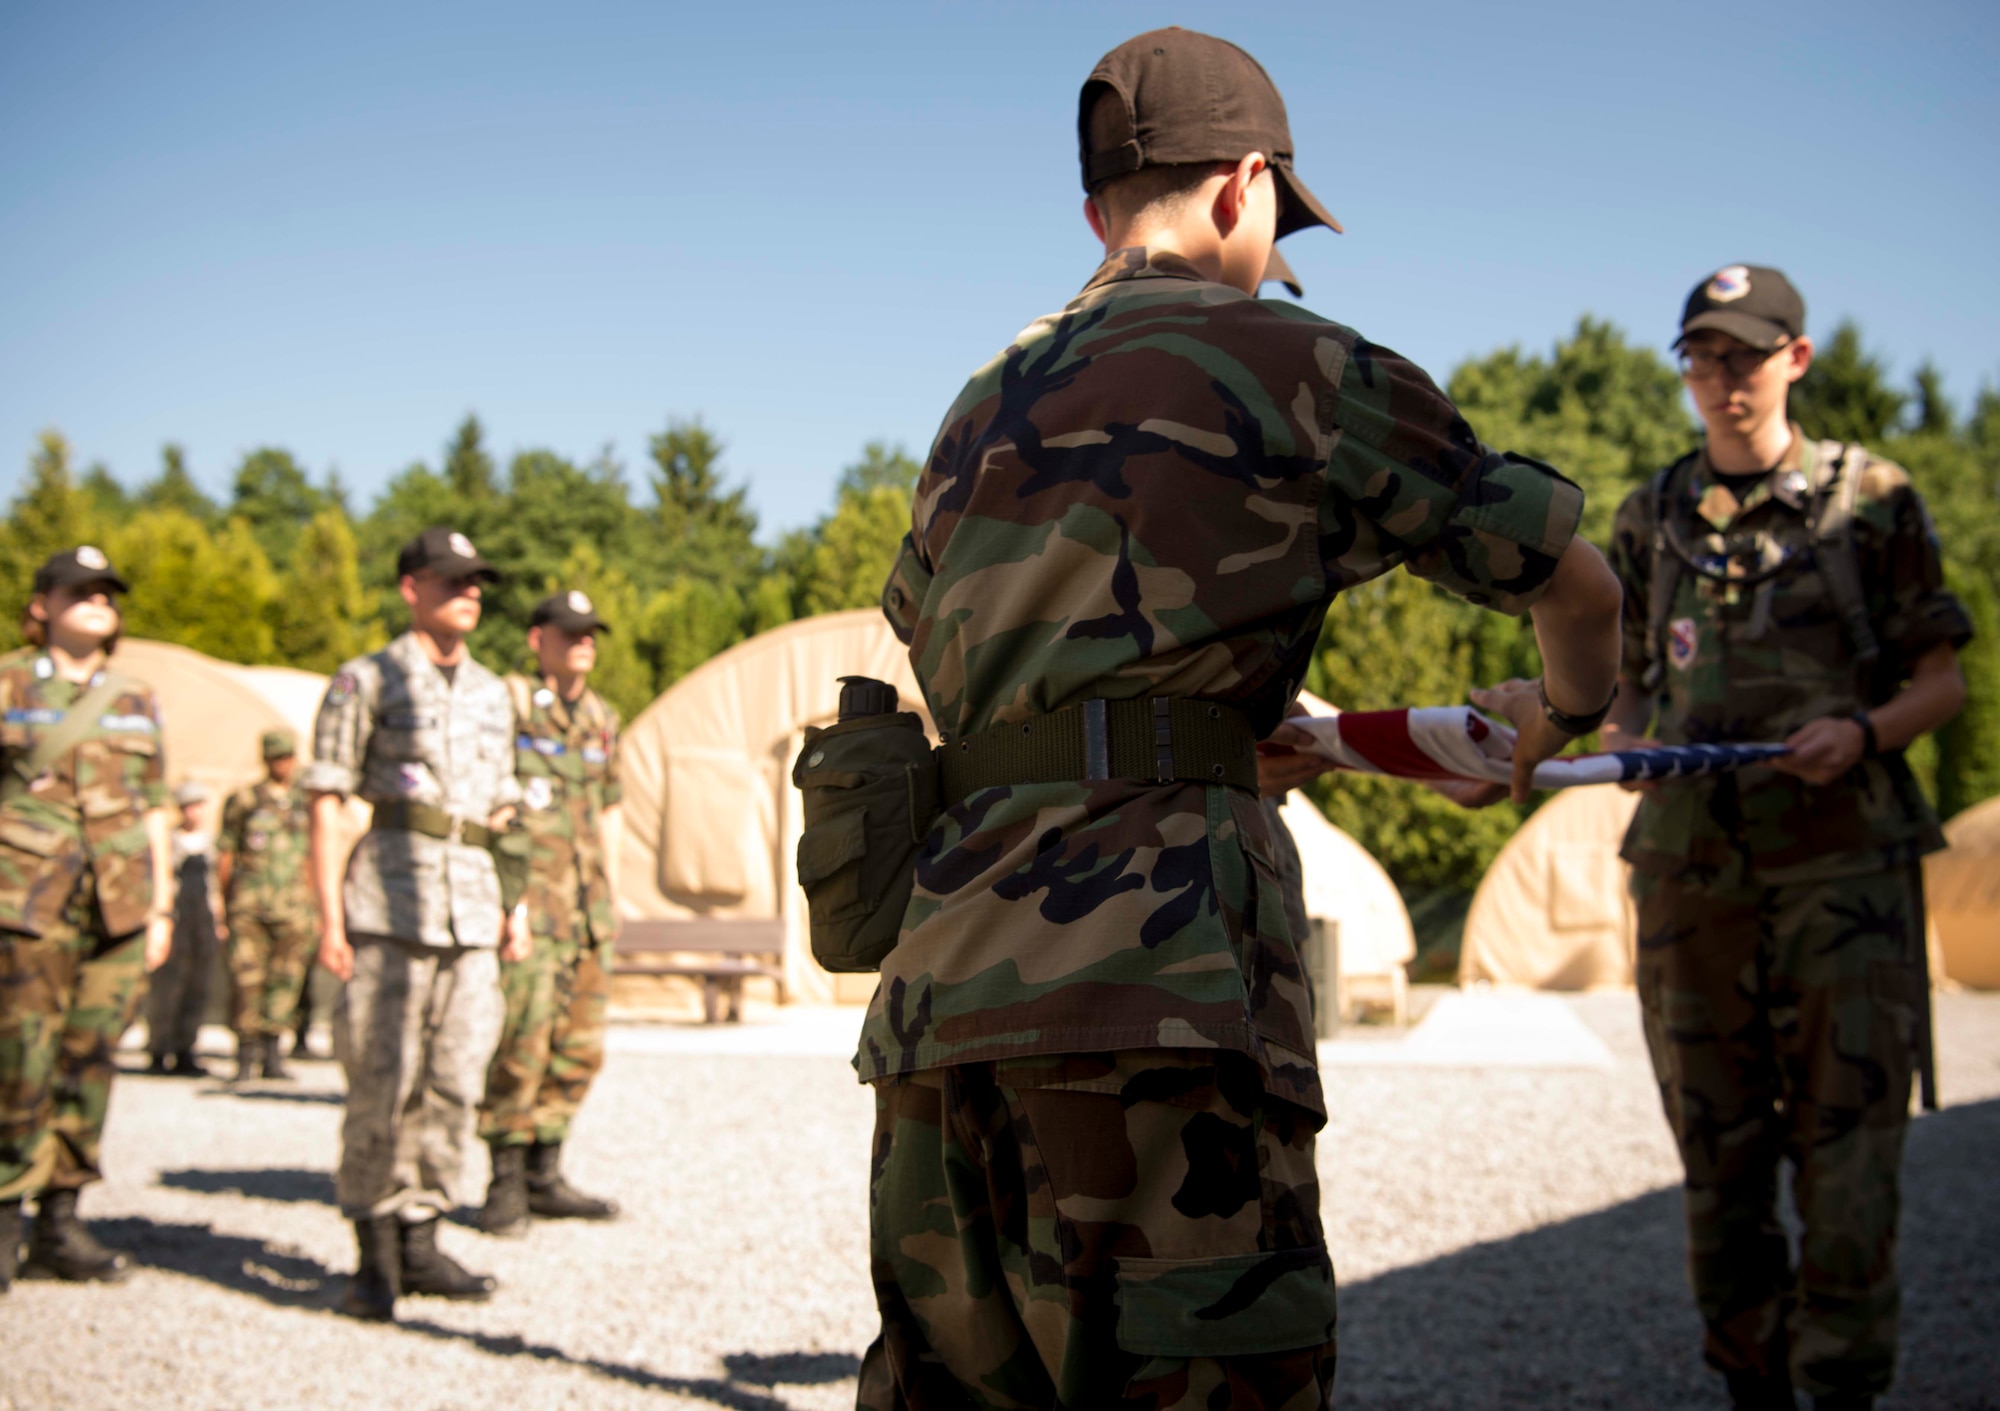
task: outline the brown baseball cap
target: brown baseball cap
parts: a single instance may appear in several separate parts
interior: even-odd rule
[[[1713,329],[1755,348],[1769,353],[1804,333],[1805,302],[1783,273],[1774,268],[1740,265],[1724,266],[1692,289],[1685,304],[1677,348],[1691,333]]]
[[[1284,101],[1264,69],[1246,51],[1220,39],[1176,26],[1140,34],[1103,55],[1080,92],[1078,130],[1082,182],[1088,193],[1114,178],[1152,166],[1235,161],[1255,150],[1266,155],[1280,191],[1278,237],[1318,224],[1342,232],[1342,227],[1293,171],[1293,146]],[[1107,89],[1119,95],[1124,111],[1121,140],[1094,150],[1091,141],[1091,112],[1101,93]]]

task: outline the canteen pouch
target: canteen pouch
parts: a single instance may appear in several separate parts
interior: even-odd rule
[[[919,717],[910,711],[862,715],[824,728],[810,727],[790,777],[802,794],[804,827],[796,849],[797,877],[807,899],[811,952],[822,967],[833,973],[874,973],[895,945],[913,889],[916,855],[941,809],[937,758]]]

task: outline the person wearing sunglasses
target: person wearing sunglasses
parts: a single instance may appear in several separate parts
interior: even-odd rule
[[[1621,686],[1602,735],[1607,748],[1783,740],[1792,750],[1767,767],[1647,785],[1624,845],[1638,910],[1637,983],[1661,1099],[1684,1162],[1690,1277],[1706,1328],[1705,1353],[1739,1408],[1793,1408],[1795,1388],[1811,1394],[1818,1411],[1866,1409],[1891,1384],[1899,1297],[1894,1268],[1900,1158],[1914,1072],[1931,1104],[1921,855],[1944,846],[1938,824],[1905,762],[1905,747],[1956,714],[1965,692],[1955,653],[1972,635],[1966,612],[1945,586],[1932,523],[1906,471],[1859,446],[1815,438],[1788,415],[1789,393],[1813,361],[1803,299],[1778,269],[1732,264],[1707,277],[1687,296],[1676,350],[1706,441],[1626,498],[1615,521],[1612,564],[1624,587]],[[1780,1171],[1787,1171],[1803,1230],[1794,1259],[1777,1212]]]

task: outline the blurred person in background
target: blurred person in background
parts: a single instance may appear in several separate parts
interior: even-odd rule
[[[231,796],[226,804],[217,843],[220,890],[226,905],[232,987],[232,1016],[237,1042],[236,1081],[289,1078],[282,1055],[283,1037],[291,1030],[316,950],[315,904],[308,874],[309,829],[305,792],[294,782],[298,764],[295,735],[287,729],[266,731],[259,742],[267,777]]]
[[[166,962],[153,974],[145,1006],[148,1025],[149,1074],[199,1078],[210,1076],[196,1054],[198,1031],[208,1009],[217,962],[220,911],[214,863],[214,836],[209,827],[210,794],[204,785],[189,780],[173,793],[180,817],[172,837],[176,897],[172,951]]]
[[[332,677],[318,713],[312,761],[300,779],[310,799],[311,870],[322,922],[318,962],[344,982],[333,1018],[336,1051],[348,1085],[335,1192],[357,1238],[359,1267],[338,1307],[352,1317],[387,1321],[403,1294],[489,1299],[497,1281],[464,1269],[437,1242],[441,1216],[457,1208],[466,1147],[504,1014],[496,950],[504,944],[517,961],[530,949],[523,913],[505,913],[493,847],[519,802],[511,705],[503,681],[471,657],[465,641],[481,618],[483,586],[500,577],[465,535],[440,527],[422,531],[398,555],[399,592],[410,612],[411,628],[377,653],[349,661]],[[351,794],[372,805],[371,827],[343,860],[342,803]]]
[[[500,965],[507,1016],[487,1076],[478,1129],[492,1152],[492,1176],[480,1225],[491,1235],[525,1234],[529,1217],[608,1220],[617,1214],[617,1203],[575,1191],[561,1174],[561,1154],[571,1123],[604,1059],[605,1024],[617,923],[615,878],[621,819],[617,712],[587,685],[597,659],[596,635],[609,630],[584,592],[573,590],[544,599],[532,611],[527,641],[540,669],[537,681],[513,674],[505,678],[514,710],[516,772],[522,791],[520,814],[530,848],[525,902],[533,947],[529,956]]]
[[[118,598],[130,589],[98,548],[87,545],[52,555],[37,571],[22,623],[29,645],[0,659],[0,1292],[17,1274],[25,1200],[37,1203],[26,1268],[33,1275],[75,1281],[120,1279],[128,1257],[103,1247],[77,1217],[78,1192],[100,1178],[100,1143],[113,1080],[115,1045],[137,1011],[148,973],[167,960],[174,936],[174,880],[159,707],[152,688],[110,667],[121,626]]]

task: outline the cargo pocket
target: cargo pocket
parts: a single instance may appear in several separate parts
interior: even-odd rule
[[[74,834],[43,825],[17,814],[0,817],[0,928],[39,936],[56,921],[83,871],[87,857],[80,838]]]
[[[1333,1340],[1336,1318],[1335,1282],[1328,1251],[1317,1246],[1284,1251],[1190,1260],[1120,1258],[1117,1262],[1118,1346],[1135,1355],[1172,1358],[1256,1356],[1322,1346]]]

